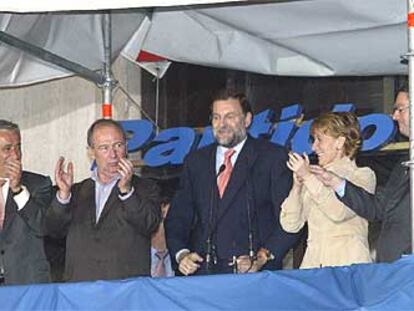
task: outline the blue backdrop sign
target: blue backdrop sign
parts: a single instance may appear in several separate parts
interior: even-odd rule
[[[128,152],[135,152],[151,144],[143,158],[146,164],[153,167],[168,165],[177,165],[182,164],[186,156],[191,150],[201,148],[214,142],[211,126],[206,127],[201,135],[192,128],[184,127],[170,128],[162,131],[156,136],[154,126],[148,120],[125,120],[120,123],[128,133]],[[273,143],[281,145],[299,153],[312,153],[310,137],[310,126],[314,120],[308,120],[302,123],[299,128],[294,121],[301,116],[303,110],[301,104],[293,104],[282,109],[279,122],[275,123],[274,112],[269,109],[255,115],[249,132],[252,137],[264,137]],[[393,138],[396,130],[395,125],[391,117],[385,114],[369,114],[359,118],[363,140],[362,151],[369,151],[377,149],[386,144]],[[355,108],[353,104],[347,103],[334,105],[333,111],[353,111]]]

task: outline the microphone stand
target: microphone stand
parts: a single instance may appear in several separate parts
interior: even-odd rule
[[[256,256],[254,251],[253,244],[254,239],[253,236],[252,220],[251,211],[251,201],[253,200],[253,196],[252,192],[253,190],[249,181],[249,174],[246,179],[246,185],[247,191],[246,195],[247,197],[246,208],[247,212],[248,228],[248,248],[249,246],[248,254],[252,265],[254,261],[255,259],[256,261]]]
[[[3,256],[1,256],[0,259],[0,286],[3,285],[4,285],[5,281],[5,272]]]
[[[215,179],[211,186],[210,197],[209,223],[208,224],[208,237],[206,243],[206,266],[207,274],[211,274],[212,262],[212,260],[215,265],[217,263],[217,259],[215,253],[215,248],[213,244],[212,238],[213,232],[213,213],[216,203],[216,197],[214,194],[214,188],[217,187],[217,179],[224,170],[225,170],[226,166],[222,164],[219,169],[217,173],[216,175],[215,173]]]

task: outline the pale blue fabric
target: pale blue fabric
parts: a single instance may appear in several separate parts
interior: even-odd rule
[[[144,277],[118,281],[102,281],[61,284],[47,284],[28,286],[10,286],[0,287],[1,310],[172,310],[323,310],[412,310],[414,305],[414,256],[408,256],[392,264],[363,264],[346,267],[268,272],[240,275],[225,275],[158,278]]]

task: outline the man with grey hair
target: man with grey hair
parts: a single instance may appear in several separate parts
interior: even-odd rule
[[[6,120],[0,120],[0,275],[2,284],[24,284],[45,282],[49,281],[49,266],[45,254],[43,245],[44,225],[44,215],[50,201],[52,187],[50,178],[22,170],[21,134],[18,125]]]

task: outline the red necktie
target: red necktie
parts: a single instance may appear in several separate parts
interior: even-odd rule
[[[3,193],[2,188],[5,182],[4,180],[0,180],[0,230],[4,229],[3,228],[4,221],[5,217],[5,205]]]
[[[235,150],[234,149],[230,149],[225,152],[224,157],[224,162],[225,168],[224,170],[219,177],[218,182],[218,187],[220,198],[222,198],[225,190],[230,179],[233,168],[233,166],[231,162],[231,158],[235,152]]]
[[[158,261],[155,267],[154,274],[153,276],[156,277],[165,277],[166,275],[165,259],[168,254],[168,250],[163,250],[165,251],[157,251],[155,254],[155,255],[158,259]]]

